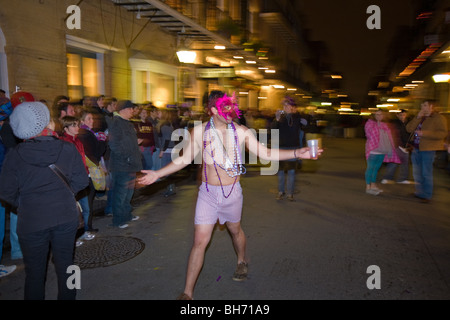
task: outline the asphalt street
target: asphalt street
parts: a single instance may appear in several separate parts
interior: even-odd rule
[[[259,166],[249,166],[247,174],[241,180],[244,196],[242,225],[247,238],[249,277],[246,282],[234,282],[231,278],[236,266],[236,257],[229,234],[224,226],[217,225],[205,257],[205,262],[197,284],[194,296],[195,300],[237,300],[241,301],[276,300],[450,300],[450,176],[444,168],[435,168],[434,174],[435,180],[434,197],[431,203],[423,204],[413,197],[414,185],[380,185],[384,191],[378,196],[365,194],[364,172],[365,168],[364,139],[323,138],[325,152],[318,161],[305,161],[296,176],[295,203],[285,200],[277,201],[277,176],[261,176]],[[193,238],[193,218],[198,186],[193,174],[186,174],[177,180],[177,195],[164,199],[164,180],[160,185],[141,189],[136,193],[134,214],[141,218],[131,223],[129,229],[119,230],[108,226],[111,222],[111,217],[95,216],[94,226],[100,229],[94,242],[113,237],[137,238],[146,245],[141,252],[129,260],[111,266],[81,269],[81,288],[76,295],[78,300],[173,300],[183,291],[187,261]],[[0,279],[0,300],[22,300],[25,276],[23,262],[9,260],[9,252],[4,252],[3,265],[16,264],[18,269],[9,276]],[[57,286],[53,265],[49,263],[46,298],[56,300]]]

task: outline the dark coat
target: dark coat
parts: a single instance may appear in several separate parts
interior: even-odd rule
[[[109,139],[110,157],[109,169],[113,172],[138,172],[142,170],[142,162],[141,155],[137,140],[137,134],[132,122],[128,121],[117,115],[115,115],[112,119],[108,120],[108,135]]]
[[[45,136],[25,141],[14,148],[6,156],[0,176],[0,199],[17,208],[18,218],[17,230],[19,234],[30,233],[47,229],[59,225],[72,222],[77,223],[78,219],[78,213],[76,202],[73,194],[64,183],[48,166],[55,163],[69,180],[72,190],[76,193],[87,187],[89,182],[87,173],[80,155],[74,145],[50,136]]]
[[[101,158],[105,153],[107,148],[107,143],[104,141],[99,141],[93,132],[82,128],[81,127],[77,136],[83,145],[86,156],[93,162],[98,166]]]
[[[288,118],[285,113],[281,117],[279,121],[275,120],[271,124],[272,129],[279,129],[279,148],[284,149],[299,148],[301,144],[300,143],[301,118],[298,113],[291,113]]]

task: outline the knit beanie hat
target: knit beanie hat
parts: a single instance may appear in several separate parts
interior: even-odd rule
[[[29,139],[38,135],[46,128],[50,121],[50,113],[46,105],[40,102],[25,102],[18,105],[14,110],[10,117],[10,124],[15,136],[21,139]]]

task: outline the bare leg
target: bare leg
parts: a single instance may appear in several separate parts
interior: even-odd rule
[[[207,246],[210,241],[213,229],[215,225],[196,225],[194,235],[194,243],[189,258],[187,272],[185,288],[184,293],[192,298],[195,285],[203,265],[205,252]]]
[[[238,264],[242,262],[246,262],[246,238],[243,230],[242,230],[240,222],[234,223],[227,222],[226,224],[229,231],[230,231],[232,238],[234,247],[236,251],[238,260]]]

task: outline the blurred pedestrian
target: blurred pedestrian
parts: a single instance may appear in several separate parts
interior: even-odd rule
[[[397,169],[399,169],[398,175],[396,182],[400,184],[410,184],[414,183],[409,180],[410,168],[410,154],[408,146],[409,142],[410,135],[406,129],[406,124],[408,123],[407,114],[406,110],[402,109],[400,112],[396,113],[396,119],[391,123],[392,127],[392,133],[395,149],[401,163],[389,162],[386,165],[386,170],[382,180],[381,181],[382,184],[390,184],[394,183],[394,177]]]
[[[374,114],[374,119],[370,119],[366,122],[365,127],[366,142],[365,147],[365,154],[367,162],[367,167],[365,173],[366,189],[366,193],[373,195],[377,195],[384,190],[378,188],[376,183],[378,172],[384,162],[389,162],[400,163],[400,160],[395,150],[392,134],[390,128],[384,121],[385,116],[384,111],[379,109]]]
[[[130,100],[122,100],[117,103],[117,112],[108,124],[109,138],[109,146],[111,151],[110,158],[110,168],[112,176],[114,197],[112,204],[113,226],[123,229],[128,227],[128,222],[137,220],[139,217],[132,215],[132,209],[131,202],[134,192],[134,182],[136,178],[136,173],[142,170],[142,162],[135,128],[129,120],[132,118],[135,106]]]
[[[296,104],[293,98],[289,97],[285,97],[282,102],[283,110],[276,112],[276,118],[272,121],[271,128],[279,130],[279,148],[285,150],[293,150],[301,147],[300,137],[301,127],[301,119],[299,115],[296,111]],[[286,195],[287,190],[287,199],[294,202],[295,181],[295,177],[298,163],[297,159],[288,159],[290,160],[280,161],[280,167],[278,173],[278,194],[276,198],[278,200],[282,200]]]
[[[436,111],[437,101],[433,100],[426,100],[421,103],[420,112],[406,125],[407,132],[414,133],[413,148],[411,156],[411,160],[413,168],[413,175],[415,182],[415,197],[419,198],[424,203],[430,202],[433,192],[433,165],[435,158],[436,150],[444,150],[444,141],[448,133],[446,119]]]
[[[76,291],[68,289],[67,282],[69,275],[66,270],[73,264],[75,238],[78,226],[78,211],[74,194],[88,186],[88,177],[81,157],[74,145],[60,140],[50,133],[43,133],[50,119],[50,114],[48,108],[40,102],[25,102],[16,107],[10,118],[10,123],[14,133],[19,138],[25,140],[7,154],[0,177],[0,198],[13,206],[17,207],[18,217],[18,223],[17,230],[24,260],[26,277],[25,282],[25,299],[32,299],[43,300],[45,296],[45,281],[47,273],[48,256],[50,248],[52,254],[58,281],[58,299],[75,299]],[[63,173],[67,179],[71,189],[51,170],[50,165],[56,165]]]

